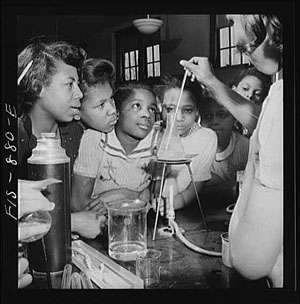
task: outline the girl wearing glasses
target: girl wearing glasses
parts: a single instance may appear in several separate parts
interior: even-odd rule
[[[236,270],[249,279],[256,279],[267,277],[270,284],[274,287],[283,287],[283,79],[279,80],[272,85],[260,111],[260,107],[250,102],[218,80],[213,73],[207,58],[194,57],[189,61],[182,60],[181,64],[199,81],[204,84],[218,102],[226,107],[252,134],[250,142],[248,161],[245,171],[243,186],[232,215],[229,226],[230,251],[231,263]],[[281,70],[283,55],[282,25],[278,17],[274,15],[227,15],[228,19],[234,22],[235,36],[238,42],[238,50],[248,55],[251,62],[258,70],[268,75],[272,75]]]
[[[211,172],[212,178],[206,183],[201,195],[204,202],[207,195],[214,204],[224,203],[224,197],[228,198],[227,202],[236,200],[235,188],[236,184],[236,177],[237,171],[241,171],[245,169],[248,159],[249,143],[249,139],[235,130],[236,119],[228,112],[226,108],[218,103],[211,97],[204,97],[200,104],[201,124],[202,125],[215,131],[218,138],[218,142],[217,151],[212,165]]]

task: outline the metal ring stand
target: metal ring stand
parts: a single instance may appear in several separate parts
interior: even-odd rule
[[[163,164],[163,167],[161,181],[159,193],[158,202],[156,208],[156,214],[154,230],[153,235],[153,241],[155,240],[155,236],[157,227],[158,218],[160,202],[161,202],[162,193],[165,181],[166,167],[168,165],[179,165],[186,164],[188,168],[191,179],[195,192],[197,200],[200,210],[204,224],[206,231],[208,231],[208,230],[205,218],[200,201],[196,187],[192,171],[190,165],[190,164],[192,160],[189,158],[177,160],[169,160],[154,158],[153,160],[155,163],[154,171],[156,168],[156,164],[159,163]],[[154,185],[156,182],[156,180],[154,180]]]

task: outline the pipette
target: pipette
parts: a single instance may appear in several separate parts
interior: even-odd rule
[[[180,91],[176,108],[174,118],[171,125],[169,136],[167,140],[166,147],[167,150],[170,142],[172,131],[174,127],[178,111],[182,96],[188,72],[188,70],[186,70],[184,75]]]

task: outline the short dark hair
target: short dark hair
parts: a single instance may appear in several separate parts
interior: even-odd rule
[[[238,86],[238,85],[242,80],[248,76],[253,76],[258,78],[262,83],[262,89],[263,87],[262,93],[262,97],[261,95],[262,101],[267,97],[270,87],[272,83],[272,77],[261,72],[254,67],[250,67],[250,68],[243,70],[238,75],[237,77],[233,82],[231,86],[232,87],[233,85]]]
[[[80,75],[81,68],[86,56],[86,52],[81,48],[75,46],[65,41],[59,41],[55,42],[42,43],[44,42],[33,43],[27,46],[18,56],[18,78],[31,62],[33,63],[18,85],[18,114],[19,116],[29,111],[39,95],[43,86],[47,86],[51,83],[52,77],[56,69],[56,63],[60,61],[75,67]]]
[[[203,96],[201,102],[199,104],[199,111],[200,115],[206,112],[211,106],[212,105],[215,103],[215,104],[219,104],[214,97],[211,96],[213,95],[205,95],[207,96]]]
[[[88,87],[93,87],[108,82],[114,90],[115,72],[115,68],[112,62],[108,60],[99,58],[90,58],[84,61],[82,68],[81,81],[80,87],[84,94]]]
[[[185,75],[173,75],[167,74],[162,77],[161,81],[161,85],[157,86],[157,90],[158,98],[159,98],[162,103],[163,101],[164,95],[166,91],[172,88],[181,88],[184,76]],[[192,82],[190,78],[188,77],[187,76],[184,87],[184,91],[190,92],[189,93],[191,98],[198,110],[199,102],[201,101],[202,97],[202,89],[200,83],[197,81]]]
[[[116,108],[119,112],[121,110],[123,102],[134,95],[136,90],[143,89],[153,94],[154,98],[156,98],[156,96],[153,89],[150,85],[144,83],[133,81],[129,81],[131,82],[124,82],[119,84],[117,88],[114,92],[112,96],[115,102]]]

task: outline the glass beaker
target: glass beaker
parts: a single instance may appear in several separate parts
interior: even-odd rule
[[[125,199],[106,204],[108,211],[108,240],[109,244],[108,249],[110,256],[115,259],[125,261],[131,261],[136,259],[137,253],[146,249],[147,247],[147,213],[149,209],[147,202],[137,199],[135,200]]]
[[[159,159],[168,160],[180,160],[185,158],[185,154],[183,146],[177,130],[177,123],[175,115],[175,113],[168,113],[167,115],[167,119],[166,128],[164,131],[163,137],[160,144],[157,154],[157,158]]]

